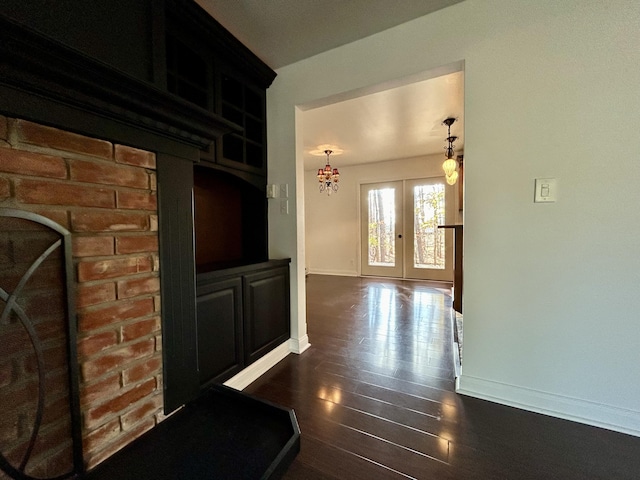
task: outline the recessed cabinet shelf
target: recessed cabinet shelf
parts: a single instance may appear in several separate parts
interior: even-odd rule
[[[223,118],[238,124],[243,128],[242,133],[233,133],[225,135],[222,139],[218,148],[218,162],[224,165],[248,170],[257,173],[265,173],[266,148],[265,107],[265,96],[264,92],[226,73],[221,73],[220,84],[220,112]]]
[[[166,36],[167,52],[166,60],[167,66],[167,87],[168,91],[205,109],[209,109],[211,104],[210,97],[211,93],[208,84],[210,83],[207,62],[196,52],[171,34]]]
[[[200,160],[235,174],[255,184],[260,182],[248,177],[256,176],[264,179],[261,183],[266,183],[266,89],[273,78],[266,81],[263,75],[253,77],[242,69],[247,66],[242,62],[236,66],[227,53],[210,47],[215,44],[209,29],[193,28],[200,25],[185,25],[184,11],[175,11],[168,15],[166,41],[167,87],[169,91],[201,107],[220,115],[237,126],[237,130],[222,136],[211,146],[201,151]],[[184,8],[179,1],[171,0],[176,8]]]

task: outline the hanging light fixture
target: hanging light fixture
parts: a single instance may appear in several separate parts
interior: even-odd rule
[[[448,135],[446,139],[447,143],[445,147],[446,155],[446,159],[443,163],[442,167],[445,173],[447,183],[450,185],[454,185],[458,178],[458,163],[455,157],[454,144],[458,137],[456,136],[452,136],[450,130],[452,124],[457,120],[451,117],[444,120],[443,124],[447,126],[448,130]]]
[[[319,169],[317,175],[319,183],[319,190],[321,194],[326,191],[329,196],[333,192],[337,192],[338,190],[339,172],[337,168],[332,168],[330,164],[330,155],[334,152],[330,148],[323,151],[327,158],[325,169]]]

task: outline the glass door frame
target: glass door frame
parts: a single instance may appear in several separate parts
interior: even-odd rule
[[[360,250],[360,265],[361,275],[368,276],[378,276],[399,278],[403,278],[404,274],[404,244],[403,237],[404,233],[403,220],[403,180],[398,181],[369,183],[360,185],[360,229],[361,233]],[[385,188],[394,188],[395,210],[394,239],[394,266],[374,265],[369,265],[368,259],[369,257],[369,211],[368,192],[375,190],[387,189]]]
[[[455,189],[446,184],[445,177],[436,176],[413,179],[404,179],[391,181],[359,183],[360,215],[360,247],[359,251],[360,259],[359,264],[361,276],[375,276],[453,282],[453,237],[450,229],[444,229],[445,239],[445,269],[413,268],[413,244],[414,240],[413,225],[413,187],[422,184],[444,183],[445,187],[445,224],[455,223]],[[369,237],[368,224],[368,196],[364,193],[377,188],[395,188],[395,207],[396,211],[395,236],[395,265],[392,267],[368,265],[368,241]]]
[[[405,204],[404,209],[405,219],[404,223],[406,231],[404,278],[452,282],[453,278],[453,232],[449,229],[439,229],[445,238],[444,249],[444,269],[426,268],[416,268],[414,262],[415,228],[414,221],[414,205],[415,199],[414,194],[416,186],[423,185],[444,184],[445,201],[444,224],[452,224],[455,216],[455,201],[453,189],[447,185],[445,177],[441,177],[428,177],[416,179],[409,179],[404,181],[404,196]]]

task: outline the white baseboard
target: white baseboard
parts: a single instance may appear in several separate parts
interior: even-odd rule
[[[344,276],[353,277],[357,277],[358,275],[357,271],[353,270],[327,270],[314,268],[310,268],[308,272],[309,274],[326,275]]]
[[[261,376],[283,359],[291,352],[290,347],[290,340],[288,340],[277,347],[246,368],[224,383],[227,386],[238,390],[242,390]]]
[[[458,342],[453,342],[454,365],[455,377],[456,379],[460,378],[461,374],[461,364],[459,350],[459,346]]]
[[[307,350],[311,345],[309,341],[308,335],[305,334],[304,336],[298,339],[294,338],[289,339],[289,343],[290,351],[297,354],[300,354]]]
[[[539,391],[469,376],[463,374],[456,380],[456,392],[462,394],[530,411],[590,425],[640,437],[640,411],[629,410],[574,398]]]

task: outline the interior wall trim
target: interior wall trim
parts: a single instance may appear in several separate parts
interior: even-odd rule
[[[289,347],[289,339],[287,341],[278,346],[224,383],[224,385],[238,390],[242,390],[252,383],[292,352]]]
[[[308,273],[311,274],[341,276],[355,277],[359,276],[357,271],[353,270],[345,270],[325,269],[319,268],[321,269],[310,267]]]
[[[297,354],[301,354],[312,346],[309,341],[309,337],[306,333],[303,337],[299,338],[292,338],[289,340],[290,348],[290,352]]]
[[[486,400],[505,405],[551,416],[611,430],[640,437],[640,412],[555,394],[540,391],[470,376],[463,373],[456,383],[456,393]]]

